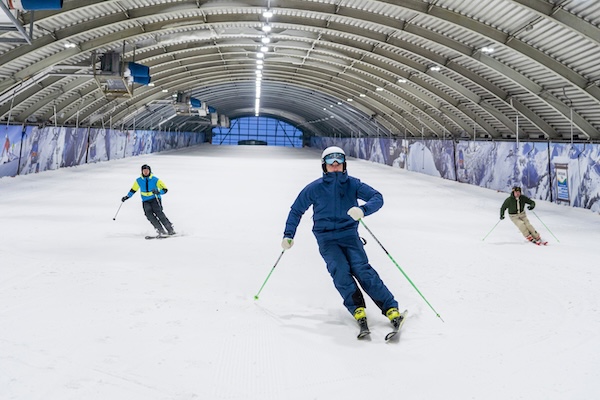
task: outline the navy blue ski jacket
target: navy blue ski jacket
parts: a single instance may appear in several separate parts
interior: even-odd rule
[[[300,193],[291,207],[285,226],[284,237],[294,238],[298,226],[303,215],[309,207],[313,205],[313,232],[318,241],[357,235],[358,221],[353,220],[346,212],[351,208],[358,205],[358,199],[363,200],[364,204],[360,206],[366,216],[378,211],[383,205],[383,196],[373,188],[356,178],[348,176],[347,172],[334,172],[332,173],[324,173],[322,177],[308,184]]]

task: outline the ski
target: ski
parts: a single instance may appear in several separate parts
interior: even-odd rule
[[[400,314],[400,318],[394,321],[392,321],[393,329],[392,331],[388,333],[385,337],[385,341],[388,342],[392,340],[394,338],[399,336],[398,334],[405,321],[408,311],[406,310],[401,313]]]
[[[361,329],[361,330],[357,336],[357,339],[363,339],[369,336],[370,335],[370,331],[367,329]]]
[[[534,240],[530,242],[532,243],[539,246],[545,246],[549,244],[547,243],[549,242],[540,240],[536,241]]]
[[[533,244],[540,246],[544,246],[548,245],[548,243],[547,241],[543,241],[541,238],[537,240],[532,238],[531,236],[530,236],[525,239]]]
[[[175,236],[176,235],[148,235],[150,236],[145,236],[146,241],[147,240],[158,239],[164,239]]]

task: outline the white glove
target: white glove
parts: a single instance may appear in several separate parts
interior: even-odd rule
[[[353,207],[348,210],[347,214],[356,221],[357,221],[363,218],[364,217],[364,213],[362,209],[359,207]]]
[[[281,246],[284,250],[289,250],[293,245],[294,244],[294,240],[291,238],[284,237],[282,241]]]

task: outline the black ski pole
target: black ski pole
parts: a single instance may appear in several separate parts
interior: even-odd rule
[[[124,201],[123,203],[122,201],[114,217],[113,216],[113,220],[116,220],[116,218],[120,210],[122,205],[123,205]]]
[[[394,259],[385,248],[382,244],[372,232],[366,225],[362,219],[359,220],[362,224],[376,241],[381,247],[391,260],[396,266],[412,286],[423,299],[441,321],[445,322],[440,315],[432,306],[423,295],[407,275]]]
[[[282,250],[282,251],[271,270],[260,288],[258,292],[254,297],[255,301],[259,299],[259,295],[267,282],[269,279],[275,268],[278,264],[281,258],[285,251],[286,250]]]

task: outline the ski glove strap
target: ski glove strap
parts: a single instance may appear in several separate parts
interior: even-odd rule
[[[294,242],[295,241],[291,238],[286,238],[288,237],[282,239],[281,247],[285,250],[288,250],[293,246]]]

